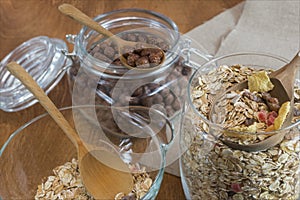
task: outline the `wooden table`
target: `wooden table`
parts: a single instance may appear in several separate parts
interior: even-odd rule
[[[74,5],[92,17],[105,12],[117,9],[137,7],[157,11],[173,19],[178,26],[181,33],[184,33],[212,18],[226,9],[231,8],[243,0],[70,0],[66,1],[62,0],[0,0],[0,60],[21,43],[33,37],[41,35],[65,39],[65,35],[70,33],[75,34],[79,32],[81,25],[62,15],[56,8],[63,2],[70,3]],[[12,132],[24,123],[45,111],[39,104],[35,105],[25,110],[13,113],[7,113],[0,110],[0,147]],[[184,199],[180,178],[167,174],[166,173],[157,199]],[[65,76],[49,95],[58,108],[72,105],[70,95],[68,91],[68,84]],[[68,46],[72,50],[73,46]]]

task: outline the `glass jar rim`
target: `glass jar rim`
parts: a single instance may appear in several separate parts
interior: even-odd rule
[[[268,53],[260,52],[235,52],[237,53],[232,53],[216,57],[205,63],[198,69],[193,73],[189,80],[187,93],[188,91],[188,102],[187,102],[192,108],[193,112],[195,112],[205,123],[217,128],[221,130],[227,131],[227,132],[235,134],[241,134],[241,132],[224,128],[221,124],[214,123],[198,111],[194,104],[192,99],[191,96],[192,83],[196,77],[197,76],[197,72],[199,71],[208,65],[209,65],[219,60],[230,57],[237,56],[265,56],[267,57],[276,59],[282,62],[287,63],[289,62],[286,58],[276,55]],[[299,125],[300,125],[300,120],[296,121],[298,122],[293,123],[286,127],[282,128],[281,129],[267,132],[269,134],[275,134],[281,131],[284,131],[289,130]],[[255,133],[257,135],[262,135],[266,133],[264,132],[260,132],[262,133]],[[242,132],[242,134],[252,134],[254,133],[247,132]]]

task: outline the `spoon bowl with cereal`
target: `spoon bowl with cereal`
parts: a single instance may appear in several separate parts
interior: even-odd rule
[[[124,40],[116,35],[109,31],[72,5],[68,4],[61,4],[58,9],[65,15],[70,17],[81,24],[86,26],[108,37],[113,40],[117,44],[119,51],[119,58],[121,62],[125,67],[129,69],[133,69],[139,71],[151,71],[157,69],[161,66],[165,59],[165,52],[160,48],[154,45],[142,42],[136,42]]]
[[[113,153],[100,148],[101,147],[89,150],[75,131],[50,99],[33,79],[25,70],[22,66],[14,62],[12,62],[7,65],[7,69],[27,87],[39,101],[49,114],[68,137],[77,149],[78,162],[82,180],[88,192],[96,199],[113,199],[117,193],[121,191],[128,193],[133,189],[133,179],[128,166],[124,163],[122,159]],[[101,156],[101,158],[95,157],[95,153]],[[108,160],[110,165],[106,164]],[[106,159],[105,160],[104,164],[102,159]]]
[[[236,84],[220,94],[217,95],[212,103],[212,108],[209,117],[212,122],[222,124],[225,120],[221,113],[222,105],[224,102],[226,97],[235,95],[240,98],[235,99],[234,106],[243,106],[242,102],[238,102],[235,100],[242,98],[259,103],[264,103],[265,106],[256,114],[258,121],[249,120],[245,127],[225,127],[225,130],[220,137],[223,143],[232,148],[251,152],[264,150],[274,146],[281,142],[287,131],[282,130],[275,133],[278,129],[283,129],[291,124],[293,116],[294,86],[296,71],[300,66],[300,52],[298,52],[296,56],[290,62],[274,72],[268,73],[262,70],[248,77],[248,80]],[[255,134],[258,126],[264,126],[265,138],[255,143],[248,143],[238,142],[241,140],[247,139]]]

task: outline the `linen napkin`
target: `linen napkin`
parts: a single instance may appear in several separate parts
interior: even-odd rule
[[[217,52],[221,44],[224,39],[235,27],[242,13],[245,2],[243,2],[238,4],[232,8],[227,10],[216,16],[210,20],[199,26],[193,29],[184,35],[190,38],[198,43],[211,55],[215,55]]]
[[[234,52],[245,52],[247,51],[269,53],[283,57],[289,60],[292,59],[299,50],[300,46],[300,0],[287,0],[283,1],[279,0],[274,1],[266,0],[262,1],[254,0],[248,0],[245,4],[242,14],[235,28],[233,29],[222,43],[216,54],[218,55],[222,55]]]
[[[208,53],[214,56],[218,56],[236,52],[257,52],[273,54],[283,57],[289,60],[300,50],[300,0],[287,0],[283,1],[279,0],[274,1],[266,0],[249,0],[239,4],[232,8],[227,10],[203,24],[183,35],[190,38],[198,43],[207,50]],[[170,173],[177,176],[180,176],[178,160],[166,167],[166,172]],[[178,135],[177,135],[174,143],[175,147],[171,148],[170,151],[174,151],[174,149],[178,149]]]

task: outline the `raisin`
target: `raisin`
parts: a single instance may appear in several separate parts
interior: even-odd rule
[[[268,108],[272,111],[277,111],[275,112],[279,111],[280,107],[280,105],[275,103],[271,103],[267,102]]]
[[[272,97],[268,99],[268,103],[269,102],[273,104],[279,104],[279,102],[277,98],[273,97]]]
[[[269,93],[265,92],[262,93],[262,97],[265,101],[269,101],[267,100],[272,97],[271,96]]]
[[[273,97],[268,93],[264,92],[263,94],[262,92],[262,97],[265,101],[269,109],[269,110],[274,111],[276,111],[277,112],[280,108],[279,102],[277,98]]]
[[[244,123],[246,126],[250,126],[250,125],[254,124],[255,120],[254,118],[247,118]]]

